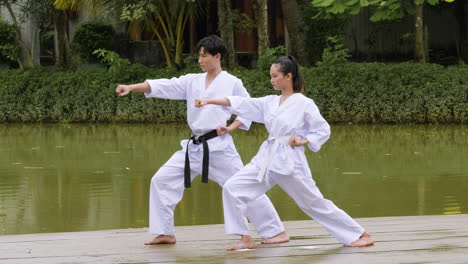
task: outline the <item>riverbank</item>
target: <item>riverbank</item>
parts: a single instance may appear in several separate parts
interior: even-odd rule
[[[0,236],[0,262],[4,264],[49,263],[181,263],[325,263],[329,264],[338,263],[466,263],[468,248],[468,214],[454,215],[418,216],[363,218],[357,219],[374,237],[377,241],[374,246],[363,248],[344,248],[314,221],[286,221],[285,226],[292,239],[289,243],[274,245],[259,245],[255,250],[227,252],[223,249],[234,242],[234,238],[224,235],[223,225],[177,226],[178,243],[173,245],[144,246],[143,243],[153,237],[147,233],[147,228],[79,232],[14,235]]]

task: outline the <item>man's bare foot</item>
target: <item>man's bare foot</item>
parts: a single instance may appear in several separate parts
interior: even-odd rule
[[[145,245],[163,244],[174,244],[176,243],[176,239],[175,236],[167,235],[161,235],[157,236],[152,240],[148,242],[145,243]]]
[[[273,237],[262,240],[261,244],[271,244],[284,243],[289,242],[289,236],[286,232],[282,232],[277,235]]]
[[[365,232],[364,232],[359,239],[348,245],[345,246],[350,247],[364,247],[373,245],[375,242],[372,238],[369,233]]]
[[[231,246],[227,247],[226,251],[233,251],[241,249],[253,249],[254,247],[254,242],[251,236],[241,236],[241,238],[238,242]]]

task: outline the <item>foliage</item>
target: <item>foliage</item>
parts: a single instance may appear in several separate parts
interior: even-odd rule
[[[428,4],[433,6],[440,4],[442,0],[409,0],[405,1],[399,0],[312,0],[312,5],[319,8],[321,12],[317,13],[317,17],[328,17],[333,14],[345,14],[356,15],[364,8],[371,8],[372,12],[371,21],[376,22],[381,21],[396,20],[404,18],[408,14],[415,15],[415,21],[414,25],[415,29],[415,40],[414,44],[415,50],[415,60],[422,63],[427,62],[429,48],[426,44],[428,43],[427,39],[428,37],[425,32],[424,29],[425,24],[423,15],[424,5]],[[445,2],[454,2],[449,0]]]
[[[346,63],[335,65],[326,65],[311,69],[306,73],[307,95],[316,101],[324,116],[331,120],[343,122],[376,123],[466,123],[468,117],[464,109],[465,92],[468,85],[468,81],[465,76],[468,72],[468,66],[457,66],[445,68],[439,65],[433,64],[404,63],[398,64],[368,63]]]
[[[321,12],[317,13],[317,17],[328,17],[332,14],[348,14],[355,15],[359,13],[363,8],[370,7],[373,9],[373,14],[370,19],[373,21],[395,20],[400,19],[409,14],[415,14],[415,5],[425,4],[436,5],[444,1],[447,2],[452,2],[455,0],[414,0],[410,1],[392,0],[312,0],[311,4],[316,7],[320,8]]]
[[[109,72],[114,75],[123,73],[125,71],[125,67],[129,65],[130,65],[130,61],[127,59],[121,58],[119,54],[115,52],[104,49],[98,49],[93,52],[93,55],[96,55],[101,61],[103,63],[110,65]]]
[[[15,38],[16,34],[14,26],[0,19],[0,63],[11,63],[16,61],[18,55],[19,49],[16,43]]]
[[[154,33],[160,42],[166,59],[166,63],[169,68],[174,65],[178,67],[182,66],[182,54],[183,34],[189,18],[197,19],[202,12],[201,5],[202,0],[144,0],[130,1],[120,1],[123,3],[120,19],[130,22],[129,30],[135,34],[140,33],[142,29],[150,31]]]
[[[192,72],[196,72],[200,71],[200,67],[198,61],[199,58],[198,55],[186,55],[184,59],[184,70],[187,71]]]
[[[54,0],[23,0],[22,10],[23,16],[33,18],[36,25],[41,28],[46,28],[53,24],[53,17],[56,11],[53,5]]]
[[[237,32],[250,32],[256,28],[256,25],[254,21],[247,14],[243,13],[237,9],[232,9],[230,10],[224,14],[227,18],[227,21],[232,21],[232,24],[218,25],[218,29],[221,31],[222,30],[230,30],[234,29]]]
[[[85,22],[80,24],[77,29],[74,35],[73,42],[74,48],[86,62],[95,62],[99,61],[98,57],[93,52],[99,49],[114,50],[115,35],[116,35],[115,31],[111,25],[100,22],[94,21],[89,22]]]
[[[121,20],[129,22],[128,29],[130,35],[134,39],[139,39],[142,31],[149,31],[153,33],[160,42],[166,59],[166,63],[168,67],[177,66],[181,66],[182,62],[182,53],[183,33],[189,18],[197,19],[203,13],[202,4],[205,0],[55,0],[54,5],[57,9],[67,10],[82,11],[101,16],[108,15],[112,18],[116,16],[121,18]]]
[[[468,66],[464,65],[448,67],[432,64],[403,63],[399,64],[369,63],[342,63],[301,69],[306,84],[305,93],[316,102],[323,116],[331,123],[343,122],[364,123],[451,123],[466,124],[468,118],[466,110],[466,91],[468,87]],[[141,93],[133,93],[124,97],[115,96],[115,88],[117,84],[142,82],[146,79],[169,78],[188,73],[188,71],[179,72],[174,69],[152,69],[137,64],[122,67],[119,72],[112,74],[109,70],[101,69],[75,71],[54,71],[43,68],[37,68],[30,70],[0,70],[0,122],[152,122],[156,123],[169,122],[184,122],[186,113],[185,102],[176,100],[152,99],[145,98]],[[272,89],[266,71],[241,69],[237,69],[230,72],[241,79],[252,97],[258,97],[277,92]],[[112,52],[105,55],[112,56]]]
[[[345,63],[349,60],[346,60],[350,57],[349,52],[349,51],[344,45],[342,42],[342,39],[336,36],[332,36],[334,37],[328,37],[327,39],[328,45],[323,51],[322,56],[322,60],[317,62],[318,67],[319,66],[324,65],[335,65]]]
[[[305,35],[307,46],[305,54],[312,65],[316,63],[320,59],[324,49],[329,45],[327,40],[329,36],[345,36],[345,31],[344,29],[349,20],[349,16],[345,15],[330,15],[330,18],[316,17],[320,10],[320,8],[315,7],[307,2],[301,6],[302,19],[304,20],[305,30]]]
[[[265,53],[265,55],[261,56],[258,58],[257,67],[262,71],[269,71],[271,65],[277,58],[286,53],[285,47],[281,45],[274,48],[268,48]]]

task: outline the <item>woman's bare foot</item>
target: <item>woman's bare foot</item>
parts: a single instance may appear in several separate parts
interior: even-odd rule
[[[350,247],[364,247],[373,245],[375,242],[372,238],[370,234],[366,232],[364,232],[359,239],[348,245],[345,246]]]
[[[261,244],[271,244],[284,243],[289,242],[289,236],[286,232],[282,232],[277,235],[273,237],[262,240]]]
[[[226,251],[233,251],[241,249],[253,249],[254,247],[254,242],[251,236],[246,236],[242,235],[240,240],[238,242],[231,246],[227,247]]]
[[[175,236],[167,235],[161,235],[157,236],[152,240],[148,242],[145,243],[145,245],[163,244],[174,244],[176,243],[176,239]]]

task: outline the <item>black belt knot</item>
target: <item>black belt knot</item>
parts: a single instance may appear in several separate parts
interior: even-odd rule
[[[190,141],[197,145],[203,144],[203,151],[202,174],[202,183],[208,183],[208,179],[209,157],[209,148],[207,142],[207,140],[211,139],[217,136],[217,130],[213,130],[203,135],[199,136],[193,135],[188,141],[187,143],[185,159],[184,176],[184,182],[185,188],[191,187],[191,181],[190,164],[188,150]]]

